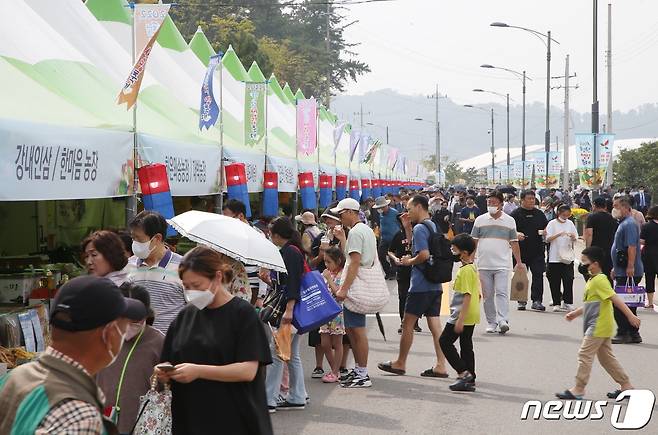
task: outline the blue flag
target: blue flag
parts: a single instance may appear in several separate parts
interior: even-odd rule
[[[199,127],[201,131],[204,127],[208,129],[214,125],[219,117],[220,110],[213,93],[213,76],[215,68],[221,63],[222,53],[210,57],[207,71],[202,85],[201,92],[200,114]]]

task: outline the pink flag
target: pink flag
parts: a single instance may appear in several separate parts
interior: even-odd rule
[[[299,153],[306,155],[312,155],[315,151],[317,147],[317,103],[314,98],[297,100],[297,125],[296,129],[297,139],[297,145]]]

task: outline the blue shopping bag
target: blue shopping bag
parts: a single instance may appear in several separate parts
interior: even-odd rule
[[[619,285],[615,286],[615,292],[624,302],[628,307],[644,307],[646,303],[646,291],[645,287],[637,285],[632,277],[628,277],[625,285]]]
[[[321,274],[317,271],[311,271],[307,270],[301,279],[300,292],[300,298],[294,306],[292,323],[298,331],[299,335],[316,329],[332,320],[341,312],[341,308],[335,300],[328,288]]]

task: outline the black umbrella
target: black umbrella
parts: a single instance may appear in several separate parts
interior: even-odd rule
[[[379,312],[378,312],[374,315],[376,315],[376,319],[378,324],[379,329],[383,337],[385,342],[387,341],[386,339],[384,327],[382,319]]]

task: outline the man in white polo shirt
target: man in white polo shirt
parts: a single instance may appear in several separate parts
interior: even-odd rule
[[[484,300],[484,309],[488,325],[486,329],[486,333],[496,333],[505,334],[509,329],[508,313],[509,309],[509,284],[508,277],[512,253],[516,261],[516,268],[526,269],[521,260],[520,251],[517,236],[516,224],[514,219],[502,211],[504,199],[502,193],[494,190],[487,198],[487,213],[478,216],[474,223],[471,236],[477,241],[476,263],[480,278]]]

